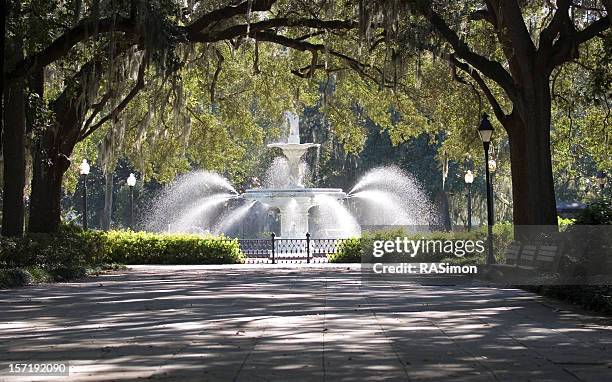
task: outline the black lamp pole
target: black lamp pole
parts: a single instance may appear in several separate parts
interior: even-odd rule
[[[487,211],[488,227],[487,231],[488,235],[488,251],[487,264],[494,264],[495,262],[493,254],[492,237],[492,228],[494,224],[493,213],[493,200],[492,189],[489,166],[488,164],[489,158],[489,152],[490,142],[484,142],[485,158],[486,185],[487,189]]]
[[[474,178],[473,173],[469,169],[464,176],[464,180],[467,186],[467,228],[468,232],[471,231],[472,225],[472,200],[471,189]]]
[[[129,228],[132,229],[133,229],[133,219],[134,215],[133,200],[133,192],[134,186],[129,186]]]
[[[129,177],[128,177],[126,182],[129,187],[129,219],[128,224],[130,229],[133,229],[134,215],[134,206],[133,197],[134,187],[136,184],[136,178],[134,174],[130,173]]]
[[[488,119],[488,115],[484,113],[478,130],[478,131],[482,141],[485,153],[485,169],[487,193],[487,215],[488,222],[487,227],[488,245],[487,264],[494,264],[495,260],[493,252],[493,234],[492,230],[494,222],[493,217],[493,198],[489,167],[489,154],[490,142],[493,131],[493,127]]]
[[[82,225],[84,230],[88,230],[87,217],[87,176],[90,171],[90,166],[86,159],[83,160],[79,167],[80,169],[80,173],[82,177],[83,187],[82,186],[83,192],[82,196],[83,200],[83,221]]]
[[[82,225],[84,230],[88,229],[87,217],[88,213],[87,192],[87,174],[83,174],[82,176],[83,182],[83,196],[82,194],[83,202],[83,221]]]
[[[468,186],[468,192],[467,211],[467,215],[468,213],[467,220],[467,228],[468,232],[471,231],[472,225],[472,206],[471,187],[471,183],[469,183]]]

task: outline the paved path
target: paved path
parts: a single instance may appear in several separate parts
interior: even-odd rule
[[[143,267],[128,272],[106,275],[76,283],[37,286],[16,290],[2,291],[0,299],[0,362],[5,366],[8,361],[53,360],[72,362],[70,378],[43,378],[39,380],[87,381],[132,380],[143,379],[170,381],[383,381],[424,380],[485,381],[612,381],[612,330],[609,319],[587,315],[520,290],[490,288],[476,285],[448,286],[423,285],[418,279],[407,279],[405,283],[382,284],[362,283],[358,268],[329,266],[282,268],[268,266],[252,267]]]

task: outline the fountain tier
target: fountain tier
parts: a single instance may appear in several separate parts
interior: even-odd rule
[[[288,187],[304,187],[300,179],[299,168],[303,156],[309,148],[321,146],[315,143],[300,143],[299,122],[299,117],[291,112],[284,112],[290,127],[288,139],[286,143],[274,143],[266,145],[269,148],[280,148],[284,156],[287,158],[289,171],[288,177]]]
[[[300,143],[299,126],[299,117],[291,112],[284,113],[290,128],[287,143],[273,143],[268,145],[269,148],[280,148],[288,163],[288,184],[287,188],[271,189],[250,189],[245,192],[244,197],[249,200],[257,201],[273,208],[279,209],[281,216],[281,238],[303,237],[308,231],[308,213],[310,209],[318,204],[317,197],[323,195],[338,201],[343,199],[347,196],[341,189],[321,188],[305,188],[300,180],[299,167],[303,156],[309,148],[320,146],[315,143]]]
[[[262,203],[272,208],[276,208],[280,211],[281,225],[280,237],[285,238],[301,238],[309,231],[308,220],[309,210],[313,207],[319,205],[317,197],[324,195],[338,201],[342,200],[347,196],[341,189],[325,188],[295,188],[291,189],[250,189],[245,192],[244,197],[250,200],[254,200]]]

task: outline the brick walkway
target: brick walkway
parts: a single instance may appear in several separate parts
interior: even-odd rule
[[[189,381],[359,381],[394,380],[511,381],[612,381],[612,330],[610,319],[586,315],[565,305],[519,290],[492,288],[476,285],[438,286],[408,278],[404,283],[376,284],[362,282],[358,267],[337,265],[243,266],[209,267],[136,267],[130,271],[106,275],[76,283],[37,286],[2,292],[0,300],[0,369],[10,361],[52,360],[72,362],[70,377],[53,378],[43,377],[38,380],[85,381],[133,380],[139,379]],[[35,380],[31,377],[19,378],[0,376],[0,380]]]

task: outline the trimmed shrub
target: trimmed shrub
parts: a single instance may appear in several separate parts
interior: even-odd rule
[[[26,270],[18,268],[10,268],[8,269],[0,269],[0,288],[7,288],[23,286],[28,284],[32,282],[32,277],[30,273]]]
[[[126,264],[181,264],[185,265],[202,264],[232,264],[244,262],[244,256],[241,251],[237,240],[233,239],[177,234],[170,235],[125,231],[112,231],[105,234],[105,259],[110,262]]]
[[[603,198],[589,204],[585,209],[580,212],[575,221],[575,224],[580,225],[605,225],[612,224],[612,198]]]
[[[332,254],[328,256],[328,261],[332,263],[360,263],[362,258],[362,248],[361,239],[357,238],[350,238],[340,244],[337,249],[337,252]]]
[[[127,231],[112,231],[108,232],[92,231],[84,231],[77,227],[65,226],[56,234],[38,234],[20,238],[0,238],[0,269],[39,267],[53,274],[54,279],[64,280],[73,279],[84,275],[84,269],[110,263],[133,264],[213,264],[244,263],[244,258],[237,240],[232,240],[221,237],[204,237],[196,235],[169,235]]]
[[[485,252],[480,254],[475,252],[461,257],[446,253],[421,251],[413,257],[407,258],[405,254],[401,253],[386,252],[382,260],[386,262],[409,262],[447,262],[465,264],[472,264],[481,263],[486,255],[486,246],[487,230],[486,226],[470,231],[458,231],[444,232],[440,231],[426,232],[413,232],[407,233],[401,229],[388,230],[371,232],[365,232],[362,237],[349,239],[339,245],[337,253],[330,255],[327,261],[337,263],[358,263],[371,258],[375,241],[394,241],[397,237],[402,238],[406,237],[410,240],[438,240],[442,242],[461,240],[465,241],[470,240],[474,242],[481,240],[485,243]],[[503,253],[512,240],[513,236],[513,226],[508,223],[495,224],[493,231],[494,235],[493,245],[495,253]],[[453,262],[452,258],[458,260]]]
[[[567,301],[574,304],[580,305],[584,308],[608,314],[612,314],[612,286],[608,285],[545,285],[541,286],[525,286],[524,289],[549,297]]]
[[[20,238],[0,238],[0,267],[24,267],[34,265],[41,266],[49,269],[60,266],[67,267],[82,267],[92,264],[102,263],[104,255],[104,240],[101,232],[91,231],[83,231],[77,228],[63,226],[58,234],[33,234]]]

